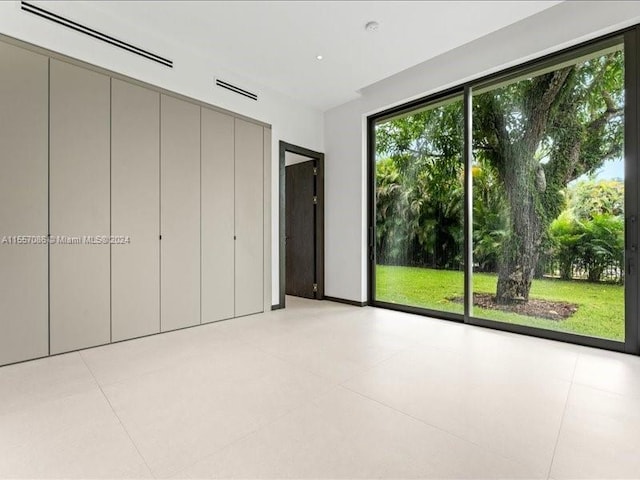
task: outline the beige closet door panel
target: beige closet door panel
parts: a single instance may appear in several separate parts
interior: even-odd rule
[[[271,128],[263,127],[263,138],[264,142],[263,149],[264,162],[263,193],[263,205],[264,217],[263,221],[264,243],[263,249],[264,261],[264,265],[263,286],[264,290],[263,299],[263,311],[271,311],[272,301],[272,267],[271,250],[272,246],[271,227],[272,220],[271,213],[271,193],[272,144],[272,133]]]
[[[161,229],[162,233],[161,250],[161,328],[164,331],[200,324],[200,107],[172,97],[161,95]]]
[[[264,146],[263,127],[240,119],[235,119],[235,224],[236,238],[235,261],[235,315],[239,316],[262,312],[264,303],[264,283],[263,192],[263,152]]]
[[[115,239],[130,238],[130,243],[116,243],[111,245],[111,274],[112,342],[160,332],[160,260],[159,255],[160,203],[160,97],[159,93],[120,80],[112,79],[111,140],[111,231]]]
[[[52,59],[50,63],[50,227],[52,236],[74,237],[71,244],[56,243],[50,247],[50,303],[51,353],[55,354],[110,342],[110,249],[108,244],[89,244],[82,236],[110,236],[110,78],[101,74]]]
[[[234,317],[234,118],[230,116],[202,107],[202,270],[202,323]]]
[[[0,140],[0,238],[0,303],[2,309],[0,324],[0,365],[48,355],[48,248],[45,241],[38,244],[14,244],[11,236],[47,236],[48,226],[48,58],[4,43],[0,43]]]

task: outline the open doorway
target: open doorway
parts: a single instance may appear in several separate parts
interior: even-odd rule
[[[324,154],[280,141],[280,263],[279,267],[280,275],[279,302],[278,308],[284,308],[286,294],[305,298],[324,299]]]

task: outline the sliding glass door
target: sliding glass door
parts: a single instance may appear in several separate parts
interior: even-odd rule
[[[436,311],[463,313],[464,283],[463,259],[464,227],[463,97],[457,95],[405,114],[380,121],[375,127],[375,170],[376,232],[375,297],[380,302],[403,305]]]
[[[623,44],[618,42],[604,48],[485,89],[476,89],[473,98],[473,313],[476,317],[587,336],[624,341],[624,321],[624,55]]]
[[[546,337],[638,353],[638,305],[636,269],[638,190],[638,85],[637,53],[640,47],[637,28],[464,86],[442,95],[370,117],[370,261],[370,298],[372,304]]]

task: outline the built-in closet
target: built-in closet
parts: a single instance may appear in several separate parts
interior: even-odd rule
[[[0,365],[46,356],[264,311],[270,307],[270,211],[271,131],[268,125],[57,54],[8,39],[0,41],[0,267]]]

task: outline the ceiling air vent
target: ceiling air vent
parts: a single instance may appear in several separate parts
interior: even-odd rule
[[[258,99],[258,95],[231,84],[220,79],[216,79],[216,85],[219,87],[224,88],[233,92],[251,99],[257,101]]]
[[[51,12],[28,2],[21,1],[21,9],[50,21],[71,29],[130,52],[173,69],[173,62],[160,56],[105,34],[66,18]]]

